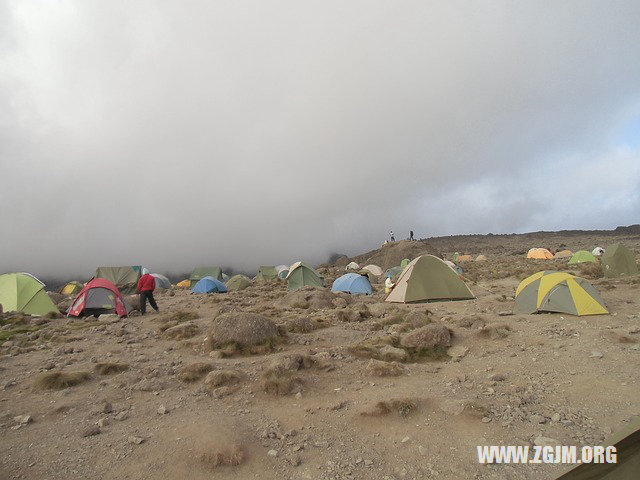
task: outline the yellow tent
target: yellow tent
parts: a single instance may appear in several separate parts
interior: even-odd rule
[[[538,259],[551,259],[553,258],[553,254],[547,249],[543,248],[532,248],[528,251],[527,256],[527,258]]]
[[[176,286],[179,288],[189,288],[191,283],[189,279],[187,279],[180,281]]]
[[[516,289],[515,301],[517,310],[523,313],[549,312],[566,313],[580,316],[586,315],[609,314],[602,299],[597,291],[588,281],[565,272],[549,271],[541,271],[530,276],[523,280]]]

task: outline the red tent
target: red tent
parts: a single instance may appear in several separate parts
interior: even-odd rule
[[[68,311],[68,315],[75,316],[81,316],[83,313],[97,315],[104,313],[115,313],[122,317],[127,315],[127,306],[122,295],[114,284],[108,280],[103,278],[95,278],[86,284],[77,296]]]

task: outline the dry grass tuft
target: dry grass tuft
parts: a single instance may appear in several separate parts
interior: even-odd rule
[[[278,366],[267,369],[263,376],[262,387],[265,392],[272,395],[286,395],[298,392],[302,390],[303,382],[302,378],[296,375],[290,370],[286,369],[281,366]]]
[[[44,374],[37,379],[34,385],[34,390],[37,391],[60,390],[81,384],[89,380],[91,377],[90,372],[80,371],[74,372],[51,372]]]
[[[94,370],[100,375],[110,375],[114,374],[121,373],[129,369],[129,365],[124,363],[99,363],[95,365]]]
[[[405,371],[401,364],[397,362],[388,362],[372,359],[371,359],[366,366],[366,370],[368,374],[379,377],[398,376],[402,375]]]
[[[197,381],[201,379],[208,373],[213,370],[213,366],[208,363],[198,362],[185,366],[181,371],[179,375],[180,380],[184,382],[193,382]]]
[[[505,338],[508,336],[511,331],[511,327],[507,324],[491,324],[486,326],[479,330],[478,334],[480,337],[487,338],[494,340]]]
[[[200,318],[200,316],[197,312],[191,311],[182,310],[172,314],[165,319],[168,321],[173,321],[181,323],[181,322],[185,322],[193,320]]]
[[[226,466],[239,466],[245,459],[245,455],[244,451],[240,445],[236,444],[231,446],[217,450],[218,451],[209,452],[202,454],[199,459],[202,464],[208,469],[213,469]]]
[[[604,277],[604,272],[602,266],[599,262],[595,263],[587,262],[589,263],[584,263],[578,264],[579,276],[592,279],[596,279]]]
[[[58,319],[63,317],[63,315],[58,311],[56,312],[49,312],[44,316],[48,319]]]
[[[235,370],[220,370],[216,371],[213,371],[208,374],[205,380],[206,385],[213,388],[218,387],[238,384],[246,378],[246,375],[242,372]]]
[[[375,406],[371,410],[363,411],[360,415],[364,416],[377,417],[384,416],[395,413],[404,418],[408,416],[416,410],[418,406],[418,402],[416,399],[406,398],[399,399],[395,399],[377,402]]]

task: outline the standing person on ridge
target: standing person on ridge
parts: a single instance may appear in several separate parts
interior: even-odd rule
[[[410,230],[410,235],[409,240],[412,241],[414,240],[414,234],[412,230]]]
[[[394,234],[392,230],[390,232],[390,241],[393,242],[395,241]]]
[[[155,279],[148,271],[145,267],[142,271],[143,274],[139,280],[137,285],[137,289],[140,293],[140,311],[143,316],[146,312],[146,303],[148,299],[151,306],[155,311],[159,311],[159,309],[154,298],[153,293],[155,289],[156,285]]]

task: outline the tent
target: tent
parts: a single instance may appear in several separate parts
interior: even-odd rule
[[[403,303],[471,299],[475,298],[473,294],[455,271],[439,258],[432,255],[421,255],[415,259],[404,269],[392,291],[386,299],[387,302]]]
[[[260,266],[256,277],[258,281],[272,280],[278,278],[278,272],[275,266]]]
[[[237,291],[242,290],[252,285],[251,280],[247,277],[243,275],[238,274],[233,276],[226,282],[226,286],[229,291]]]
[[[609,246],[601,257],[604,273],[606,277],[616,277],[624,275],[633,275],[638,274],[638,270],[636,262],[635,255],[624,245],[619,243]]]
[[[381,267],[380,267],[376,265],[370,264],[366,266],[361,269],[366,270],[372,273],[372,274],[376,276],[380,276],[384,273]]]
[[[580,250],[575,252],[567,264],[575,264],[591,262],[592,263],[596,263],[596,257],[591,253],[585,250]]]
[[[221,267],[199,267],[194,269],[191,273],[190,278],[190,287],[193,288],[198,281],[207,276],[211,277],[219,281],[223,280]]]
[[[475,261],[486,261],[488,260],[486,256],[482,254],[479,254],[475,259]]]
[[[335,280],[332,285],[331,290],[335,292],[344,292],[352,294],[361,294],[370,295],[372,292],[372,288],[368,278],[365,276],[355,273],[348,273],[343,275]]]
[[[554,258],[567,258],[572,256],[572,251],[567,249],[556,252],[554,255]]]
[[[97,318],[100,314],[116,313],[121,317],[127,316],[129,310],[130,310],[118,288],[109,280],[102,278],[95,278],[88,282],[77,296],[68,311],[68,316],[87,316],[92,315]]]
[[[190,288],[190,285],[191,283],[189,279],[185,279],[181,281],[175,285],[179,288]]]
[[[404,269],[404,267],[398,266],[396,267],[392,267],[388,269],[384,272],[384,277],[386,277],[389,275],[392,277],[401,273]]]
[[[292,265],[286,278],[288,283],[288,290],[295,290],[307,286],[323,287],[324,283],[323,278],[311,267],[301,262],[297,262]]]
[[[161,274],[152,273],[151,275],[155,278],[156,288],[169,289],[171,288],[171,283],[167,277]]]
[[[598,292],[588,281],[565,272],[547,271],[541,271],[530,276],[523,280],[516,289],[515,301],[517,310],[523,313],[553,312],[577,315],[586,315],[609,314]]]
[[[279,271],[278,274],[278,278],[282,279],[286,279],[287,275],[288,276],[289,271],[288,267],[287,269]]]
[[[407,258],[406,258],[401,261],[400,266],[404,268],[405,267],[409,264],[411,260]]]
[[[605,447],[616,446],[616,463],[583,463],[577,466],[572,467],[569,471],[558,477],[556,480],[636,480],[640,471],[640,417],[635,417],[627,426],[617,431],[609,438],[599,444]]]
[[[444,260],[444,263],[447,265],[452,269],[459,275],[462,276],[463,274],[464,273],[462,268],[454,263],[448,260]]]
[[[44,289],[44,284],[32,275],[24,273],[7,273],[0,276],[0,304],[5,312],[17,311],[32,315],[45,315],[49,313],[58,313],[60,312]]]
[[[527,256],[527,258],[536,259],[551,259],[553,258],[553,254],[547,249],[543,248],[532,248],[528,251]]]
[[[103,278],[115,285],[122,294],[135,294],[137,291],[137,283],[141,276],[141,266],[121,266],[119,267],[98,267],[95,274],[94,278]]]
[[[464,255],[458,255],[456,261],[460,262],[461,261],[471,261],[472,259],[471,255],[466,254]]]
[[[224,283],[221,282],[221,281],[210,276],[205,276],[196,283],[192,289],[192,292],[197,294],[208,293],[225,293],[228,291]]]
[[[346,265],[345,270],[358,270],[360,269],[359,265],[355,262],[350,262],[350,263]]]
[[[61,288],[60,293],[67,296],[71,295],[75,295],[80,291],[81,291],[84,286],[84,284],[80,282],[76,281],[70,281]]]
[[[601,247],[595,247],[592,251],[591,253],[595,256],[600,256],[605,253],[605,249]]]

